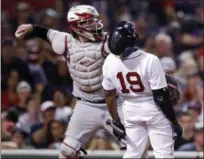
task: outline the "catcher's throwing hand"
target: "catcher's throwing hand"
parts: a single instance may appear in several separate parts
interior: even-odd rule
[[[33,27],[32,24],[24,24],[20,25],[17,29],[15,33],[16,38],[21,39],[22,39],[26,36],[25,35],[33,31]]]

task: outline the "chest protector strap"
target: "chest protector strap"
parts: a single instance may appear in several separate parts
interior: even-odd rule
[[[65,44],[65,49],[64,54],[63,54],[66,60],[66,62],[69,62],[69,58],[67,58],[68,50],[68,43],[67,36],[65,36],[65,42],[64,40]]]
[[[106,53],[104,49],[106,40],[107,40],[107,35],[106,35],[104,40],[103,41],[101,49],[101,53],[104,59],[105,58],[106,58],[108,54]]]

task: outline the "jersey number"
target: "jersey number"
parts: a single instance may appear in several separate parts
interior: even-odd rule
[[[144,91],[144,87],[141,80],[140,75],[136,72],[128,72],[126,75],[127,82],[131,85],[129,88],[129,89],[126,87],[124,78],[122,72],[120,72],[117,74],[117,78],[119,79],[122,89],[121,88],[122,93],[130,93],[130,89],[133,92],[142,92]],[[139,86],[137,87],[139,88],[134,88],[135,85]],[[136,79],[131,79],[131,77],[134,78]]]

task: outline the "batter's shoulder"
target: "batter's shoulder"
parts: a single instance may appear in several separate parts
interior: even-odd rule
[[[105,65],[113,66],[113,63],[114,65],[117,61],[118,59],[119,58],[114,55],[115,54],[110,53],[106,58],[104,64]]]
[[[109,54],[106,58],[104,63],[109,63],[114,57],[113,58],[112,54]]]
[[[159,58],[157,56],[151,53],[143,51],[144,50],[138,50],[143,54],[143,57],[144,55],[147,60],[157,60]]]

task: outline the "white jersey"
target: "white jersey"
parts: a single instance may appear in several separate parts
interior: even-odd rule
[[[159,89],[167,86],[167,84],[164,71],[162,67],[159,58],[154,55],[145,52],[141,50],[137,50],[126,58],[127,59],[123,60],[113,54],[111,54],[107,57],[103,66],[103,80],[102,84],[105,90],[111,90],[116,89],[119,94],[122,95],[124,101],[135,102],[141,102],[149,100],[153,100],[152,91],[153,90]]]
[[[64,55],[66,59],[70,74],[73,80],[73,95],[77,97],[83,98],[90,101],[99,100],[104,100],[104,91],[102,87],[102,66],[104,62],[104,58],[108,54],[104,51],[108,49],[107,45],[106,40],[99,42],[92,42],[82,43],[70,34],[50,29],[48,32],[47,36],[52,45],[53,50],[58,54],[60,55]]]

